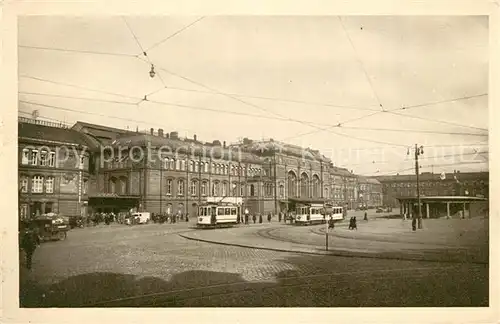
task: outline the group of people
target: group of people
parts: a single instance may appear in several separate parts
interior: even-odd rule
[[[249,224],[251,219],[255,225],[256,224],[258,220],[259,223],[263,223],[265,217],[261,214],[252,214],[251,216],[247,209],[241,221],[242,222],[244,222],[244,224]],[[286,223],[287,219],[292,219],[291,216],[283,212],[280,212],[277,214],[278,218],[278,222],[282,223],[281,222],[282,220]],[[267,221],[270,223],[275,216],[273,213],[268,213],[267,217]],[[240,222],[239,217],[238,218],[238,222]]]
[[[184,215],[183,213],[179,213],[175,215],[170,214],[165,212],[161,213],[153,213],[152,215],[152,219],[154,223],[159,223],[161,224],[168,223],[172,224],[177,223],[181,221],[189,222],[189,215]]]
[[[349,222],[349,226],[348,228],[349,230],[353,230],[356,229],[357,231],[357,222],[356,217],[351,217]]]

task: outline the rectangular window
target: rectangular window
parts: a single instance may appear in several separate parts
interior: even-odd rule
[[[217,208],[217,215],[224,215],[224,208]]]
[[[40,165],[43,166],[47,166],[48,162],[48,152],[46,151],[41,151],[40,154]]]
[[[231,215],[237,215],[237,211],[236,208],[231,208]]]
[[[180,196],[184,195],[184,181],[182,180],[178,180],[178,185],[177,187],[178,191],[178,195]]]
[[[49,152],[48,159],[48,161],[47,166],[51,167],[55,167],[55,162],[56,156],[55,152]]]
[[[20,180],[19,188],[22,193],[27,193],[28,191],[28,178],[26,177],[22,177]]]
[[[166,193],[167,195],[171,195],[172,193],[172,181],[171,179],[167,179],[166,184]]]
[[[41,176],[34,176],[32,179],[32,193],[42,193],[43,191],[43,181],[45,179]]]
[[[240,196],[244,196],[244,186],[240,184]]]
[[[32,150],[31,153],[30,160],[30,164],[33,165],[37,165],[38,163],[38,151],[36,150]]]
[[[29,160],[30,153],[29,149],[23,149],[22,154],[21,163],[25,165],[28,164],[30,159]]]
[[[83,182],[83,193],[84,195],[88,193],[88,181],[86,178]]]
[[[84,169],[84,156],[81,156],[79,159],[79,169]]]
[[[54,191],[54,178],[52,177],[47,177],[45,183],[45,192],[48,193],[53,193]]]
[[[224,213],[226,215],[231,215],[230,208],[225,208]]]
[[[190,191],[192,196],[195,196],[196,195],[197,181],[193,181],[191,182]]]
[[[163,161],[163,168],[166,170],[168,170],[170,166],[170,160],[169,158],[165,158]]]

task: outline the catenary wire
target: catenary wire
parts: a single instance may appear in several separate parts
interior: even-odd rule
[[[69,49],[61,48],[41,47],[37,46],[19,45],[18,46],[19,48],[32,49],[37,50],[56,51],[60,52],[73,53],[90,54],[99,55],[106,55],[111,56],[128,57],[134,58],[137,56],[134,54],[119,53],[105,52],[94,51],[84,50]]]
[[[172,38],[176,36],[190,27],[194,25],[205,18],[205,16],[202,16],[202,17],[189,24],[178,30],[172,34],[160,41],[151,46],[144,51],[147,52]]]
[[[26,92],[20,91],[19,94],[28,95],[44,96],[60,98],[71,99],[82,100],[93,101],[111,103],[112,103],[137,106],[137,102],[134,103],[121,101],[105,100],[106,99],[89,98],[79,97],[69,96],[50,94],[42,93],[30,92]]]

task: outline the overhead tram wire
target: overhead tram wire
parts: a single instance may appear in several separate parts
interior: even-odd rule
[[[202,87],[225,96],[249,106],[256,108],[267,113],[270,113],[279,117],[284,118],[290,121],[298,123],[309,126],[314,128],[321,129],[320,127],[315,126],[311,123],[306,122],[299,120],[292,119],[273,112],[263,108],[251,103],[249,103],[234,96],[228,95],[191,79],[178,74],[168,70],[163,67],[156,65],[161,69],[165,71],[170,74]],[[349,136],[329,130],[328,126],[327,131],[333,134],[340,136],[359,139],[358,140],[381,144],[398,145],[401,147],[407,147],[407,145],[391,143],[384,142],[380,141],[376,141],[359,137]]]
[[[17,93],[25,95],[31,95],[42,96],[59,98],[70,99],[82,100],[91,101],[101,102],[112,103],[137,106],[137,101],[136,103],[121,101],[106,100],[104,99],[90,98],[78,97],[59,95],[42,93],[30,92],[26,92],[20,91]]]
[[[374,86],[370,77],[368,74],[364,65],[360,58],[352,39],[347,31],[343,22],[340,16],[337,16],[337,17],[342,28],[352,48],[359,65],[362,69],[368,82],[375,97],[381,109],[381,112],[384,112],[385,110],[377,93],[375,90]]]
[[[144,51],[144,52],[148,52],[152,49],[162,44],[172,38],[176,36],[190,27],[194,25],[205,18],[205,16],[203,16],[191,23],[178,30],[167,37],[151,46]]]
[[[116,103],[121,103],[131,105],[136,105],[144,101],[144,98],[134,97],[112,92],[98,90],[77,85],[61,82],[46,79],[42,78],[25,75],[21,75],[21,77],[26,78],[33,79],[38,81],[50,83],[68,87],[71,87],[88,91],[121,97],[134,100],[138,102],[132,103],[120,102],[116,101]],[[231,114],[246,115],[250,117],[256,117],[260,118],[273,119],[285,121],[291,121],[305,123],[302,121],[294,120],[290,118],[286,118],[282,117],[276,118],[268,117],[260,115],[247,114],[234,112],[222,111],[221,110],[194,106],[182,105],[165,102],[151,100],[147,100],[150,102],[162,105],[175,106],[180,106],[186,108],[218,112]],[[307,135],[307,132],[299,135],[283,139],[285,140],[302,136]],[[316,123],[316,125],[325,125],[333,128],[337,126],[337,125],[324,124]],[[406,132],[418,132],[411,130],[406,130]],[[305,122],[309,124],[313,124],[315,123],[309,122]],[[317,131],[315,130],[308,133],[313,133]],[[101,101],[107,102],[105,99]],[[345,135],[338,135],[341,136],[347,136]],[[82,97],[77,99],[83,99]]]
[[[410,118],[417,118],[435,122],[440,123],[456,126],[473,129],[479,129],[477,130],[487,131],[487,129],[481,128],[449,122],[439,120],[431,119],[409,115],[395,113],[395,111],[400,110],[404,110],[408,108],[418,107],[422,107],[435,105],[441,103],[458,101],[463,100],[467,100],[472,98],[479,97],[483,96],[488,94],[479,94],[481,95],[459,97],[438,102],[433,102],[397,108],[391,110],[387,110],[384,112]],[[327,130],[328,129],[319,129],[299,134],[298,135],[286,138],[286,139],[290,139],[303,136],[308,135]],[[473,136],[477,135],[478,136],[487,136],[486,134],[484,135],[478,134],[474,134]],[[375,114],[371,114],[363,117],[367,118]],[[461,135],[467,135],[471,133],[458,134]],[[343,127],[346,128],[355,128],[353,127]],[[410,129],[408,132],[412,132]],[[363,129],[368,129],[366,128],[360,128]],[[358,118],[354,120],[359,120]]]
[[[53,105],[37,103],[21,100],[19,102],[30,105],[43,107],[58,110],[78,113],[86,115],[91,115],[113,119],[121,120],[137,124],[137,123],[153,125],[161,127],[166,126],[163,124],[159,124],[148,121],[133,119],[126,118],[113,115],[109,115],[78,110],[75,109],[62,107]],[[183,128],[179,130],[184,130],[196,133],[196,131],[191,129]]]
[[[385,171],[381,174],[380,175],[377,171],[371,174],[359,174],[362,176],[390,176],[395,175],[401,172],[415,170],[415,166],[411,167],[397,170]],[[481,161],[478,161],[474,162],[463,162],[455,163],[441,164],[421,165],[421,168],[437,167],[452,166],[480,164],[484,164],[487,162]],[[408,174],[411,175],[415,175],[413,174]]]
[[[356,110],[371,111],[379,111],[378,109],[374,109],[366,107],[350,106],[327,103],[311,102],[307,101],[290,99],[270,97],[251,95],[224,92],[218,93],[211,91],[188,89],[176,87],[168,86],[165,90],[172,90],[190,92],[207,94],[218,95],[231,95],[236,97],[245,98],[266,100],[271,101],[278,102],[293,103],[307,105],[321,106],[333,108],[344,109]]]
[[[136,58],[137,54],[116,53],[108,52],[104,52],[85,50],[80,50],[70,49],[60,48],[42,47],[34,46],[22,45],[18,45],[19,48],[21,48],[39,50],[54,51],[70,53],[77,53],[86,54],[101,55],[114,56],[125,57]]]
[[[488,154],[490,152],[486,151],[488,152],[473,152],[457,154],[452,154],[440,156],[424,157],[426,158],[419,158],[419,160],[426,160],[437,159],[453,157],[469,156],[474,155]],[[381,161],[377,162],[375,161],[371,161],[373,162],[368,162],[353,164],[348,164],[351,166],[360,166],[373,165],[377,165],[391,163],[391,161]],[[412,163],[414,162],[412,161],[407,161]]]
[[[129,24],[124,16],[122,16],[122,18],[128,29],[132,35],[141,51],[142,51],[142,54],[147,60],[150,64],[152,66],[154,66],[150,59],[149,58],[146,51],[144,49],[138,39],[133,30]],[[157,73],[160,80],[162,84],[165,88],[167,87],[163,79],[159,73]],[[140,54],[135,56],[136,58],[140,58]]]
[[[84,90],[103,94],[115,96],[129,99],[138,100],[137,105],[142,99],[140,98],[126,95],[117,93],[94,89],[82,86],[67,83],[55,81],[37,77],[35,77],[27,75],[20,75],[21,78],[26,78],[35,80],[54,84]]]

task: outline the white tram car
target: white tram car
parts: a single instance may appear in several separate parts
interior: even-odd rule
[[[324,224],[331,219],[335,221],[343,220],[344,216],[342,207],[335,207],[330,205],[316,204],[301,204],[296,207],[295,224],[299,225],[303,225]]]
[[[242,214],[241,199],[228,197],[220,199],[210,197],[205,204],[199,206],[198,211],[197,227],[202,228],[208,228],[231,227],[237,224],[241,221]]]

